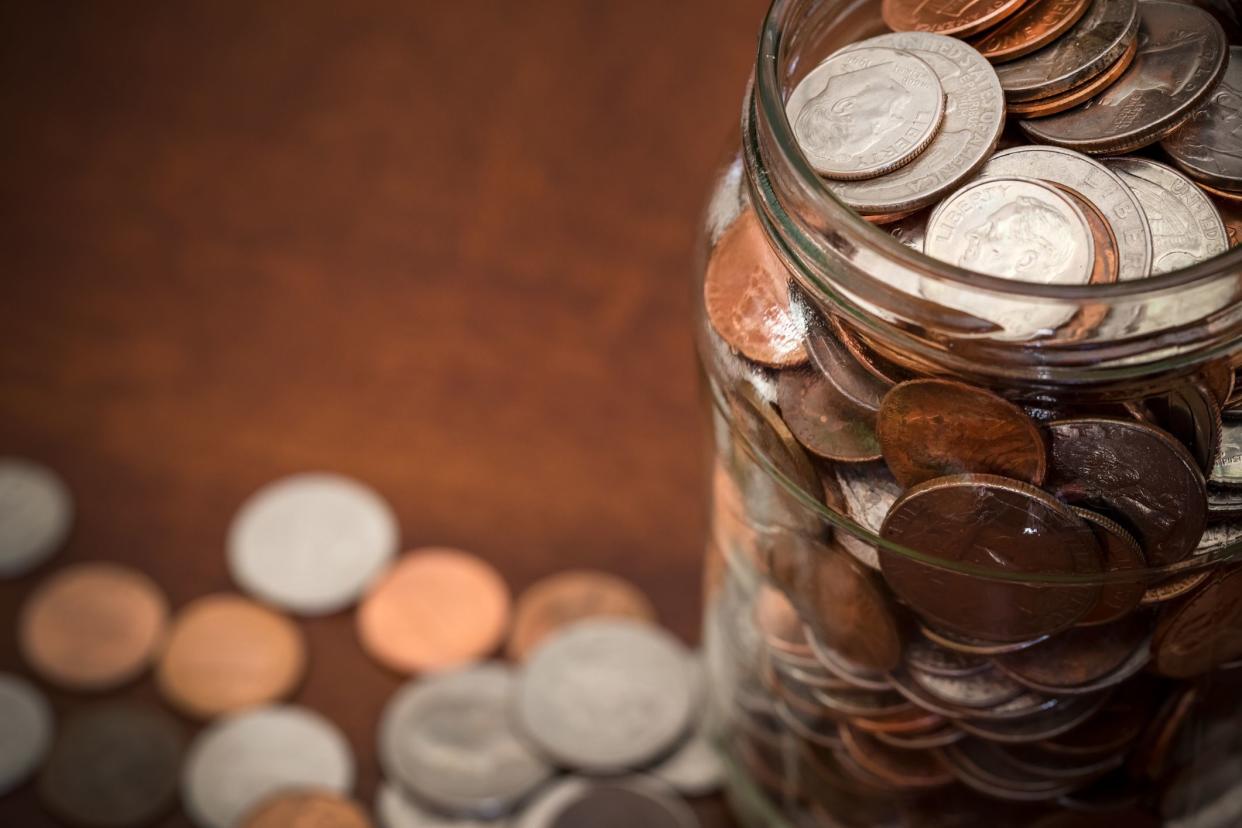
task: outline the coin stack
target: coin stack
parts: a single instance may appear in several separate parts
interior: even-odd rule
[[[717,748],[709,742],[702,660],[657,626],[651,602],[633,584],[607,573],[575,569],[535,582],[511,608],[510,589],[489,563],[457,549],[421,548],[398,555],[401,533],[386,499],[361,482],[333,474],[298,474],[266,485],[242,505],[228,532],[227,552],[230,574],[243,592],[202,595],[172,614],[161,587],[136,569],[105,561],[68,565],[37,582],[22,608],[17,633],[19,648],[34,677],[55,687],[90,695],[114,691],[149,672],[166,707],[116,697],[79,706],[60,719],[33,678],[0,672],[0,797],[37,775],[37,794],[50,814],[66,825],[118,828],[153,824],[180,800],[188,817],[201,828],[433,828],[470,827],[567,828],[649,825],[653,828],[694,828],[699,822],[684,799],[714,792],[720,784]],[[344,733],[324,714],[286,701],[298,688],[313,657],[296,617],[326,616],[353,607],[359,646],[381,666],[410,679],[392,694],[381,713],[375,748],[385,776],[370,813],[354,800],[355,759]],[[60,477],[42,465],[0,457],[0,577],[24,575],[52,556],[70,534],[74,501]],[[510,662],[487,659],[503,645]],[[204,725],[189,741],[187,722]]]
[[[734,668],[727,697],[736,760],[784,810],[811,825],[1016,825],[1159,824],[1213,799],[1204,767],[1237,762],[1237,740],[1221,737],[1205,755],[1189,743],[1206,731],[1231,732],[1231,712],[1201,709],[1205,683],[1235,687],[1242,650],[1242,569],[1221,553],[1242,537],[1242,407],[1233,361],[1221,357],[1164,387],[1104,399],[981,385],[868,336],[828,300],[812,298],[778,258],[754,209],[742,197],[733,210],[712,203],[713,241],[704,281],[706,360],[719,407],[713,546],[727,560],[708,613]],[[883,0],[881,16],[892,32],[847,45],[801,75],[785,101],[788,123],[808,165],[839,200],[920,253],[978,273],[1019,282],[1095,286],[1171,273],[1227,252],[1242,226],[1242,45],[1235,42],[1237,10],[1150,0],[999,0],[977,3]],[[1077,341],[1128,321],[1102,312],[981,298],[938,283],[918,286],[922,298],[986,322],[998,339],[1031,342]],[[1217,822],[1242,823],[1242,793],[1225,783]],[[1233,302],[1232,286],[1205,313]]]

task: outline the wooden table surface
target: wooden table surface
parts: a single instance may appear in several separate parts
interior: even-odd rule
[[[64,554],[29,577],[0,584],[0,669],[25,671],[12,638],[23,596],[55,566],[106,558],[138,566],[161,582],[175,608],[205,593],[231,589],[222,554],[226,527],[241,501],[268,479],[304,469],[331,469],[367,480],[395,504],[406,545],[449,544],[475,551],[498,565],[516,590],[565,566],[601,567],[629,577],[649,591],[665,623],[689,642],[698,640],[705,450],[690,326],[695,235],[707,187],[735,123],[764,0],[527,0],[523,2],[195,2],[7,4],[1,13],[3,268],[0,297],[0,452],[36,458],[62,473],[78,501],[76,529]],[[345,729],[359,760],[359,797],[369,802],[378,778],[372,739],[380,706],[400,681],[362,656],[348,614],[305,621],[313,662],[296,700],[328,715]],[[48,825],[29,786],[0,802],[0,824],[33,828]],[[49,690],[58,715],[98,700]],[[729,825],[718,801],[699,803],[706,828]],[[111,697],[156,699],[149,676]],[[178,813],[160,824],[187,825]]]

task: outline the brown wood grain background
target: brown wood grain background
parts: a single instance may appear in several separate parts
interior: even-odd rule
[[[332,469],[369,481],[396,506],[406,545],[457,544],[493,560],[517,589],[569,565],[601,567],[630,577],[649,591],[668,625],[687,640],[697,641],[703,524],[703,441],[689,319],[695,232],[708,184],[734,124],[765,4],[762,0],[493,0],[484,2],[195,2],[7,3],[0,12],[2,245],[0,305],[0,452],[32,457],[59,469],[78,499],[77,525],[65,554],[30,577],[0,584],[0,669],[25,671],[12,638],[22,597],[53,567],[89,558],[127,561],[159,579],[174,606],[229,586],[222,543],[231,514],[250,492],[273,477],[305,469]],[[400,682],[361,655],[348,613],[306,622],[313,664],[296,700],[330,715],[346,730],[359,761],[358,795],[369,803],[378,776],[372,738],[381,703]],[[28,786],[0,802],[0,825],[49,826]],[[51,692],[58,714],[95,702],[94,698]],[[707,828],[729,824],[714,800],[699,807]],[[149,677],[114,696],[155,699]]]

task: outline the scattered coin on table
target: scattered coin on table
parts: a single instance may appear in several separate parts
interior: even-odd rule
[[[372,822],[362,807],[354,801],[334,792],[314,790],[299,790],[295,789],[275,795],[259,804],[238,823],[239,828],[372,828]]]
[[[616,617],[655,622],[656,612],[649,599],[632,583],[609,573],[590,570],[570,570],[551,575],[531,585],[518,597],[505,654],[515,662],[523,662],[546,638],[576,621],[597,617]]]
[[[73,522],[74,508],[72,497],[65,483],[50,469],[27,460],[10,457],[0,457],[0,578],[18,577],[40,565],[58,551],[68,536]]]
[[[0,797],[18,787],[42,764],[51,744],[55,727],[51,707],[39,689],[22,677],[11,673],[0,673]]]

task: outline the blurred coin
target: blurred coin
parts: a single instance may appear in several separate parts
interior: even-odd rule
[[[562,776],[547,785],[516,815],[511,828],[550,828],[561,811],[585,792],[591,783],[586,779],[574,776]]]
[[[190,748],[181,779],[181,799],[192,821],[201,828],[231,828],[249,811],[269,797],[291,788],[313,788],[344,794],[352,790],[354,779],[354,760],[347,741],[335,725],[308,709],[290,705],[261,707],[220,719],[199,733]]]
[[[395,556],[399,540],[397,522],[392,510],[380,495],[360,482],[335,474],[303,472],[265,485],[245,502],[230,525],[227,544],[230,573],[239,586],[264,601],[302,615],[324,615],[352,605]]]
[[[0,578],[17,577],[31,570],[49,558],[63,545],[72,525],[74,508],[71,494],[62,480],[51,470],[41,465],[13,457],[0,457]]]
[[[1046,751],[1036,743],[1034,744],[1016,744],[1008,745],[1002,749],[1006,760],[1021,770],[1034,775],[1050,779],[1081,780],[1088,777],[1101,775],[1121,766],[1124,761],[1124,754],[1117,752],[1098,757],[1078,757],[1072,758]]]
[[[924,751],[910,751],[894,748],[857,729],[844,724],[840,728],[845,750],[851,758],[867,771],[889,784],[904,790],[926,790],[950,784],[954,779],[934,752]]]
[[[946,763],[963,784],[985,795],[1007,800],[1020,801],[1044,801],[1053,799],[1077,786],[1076,781],[1050,780],[1022,771],[1006,760],[996,747],[978,739],[968,739],[941,749],[940,754]]]
[[[928,64],[913,54],[893,48],[873,46],[834,53],[809,72],[794,89],[786,103],[786,113],[798,143],[814,170],[827,178],[849,180],[874,178],[899,168],[918,156],[936,136],[944,116],[945,96],[937,75]]]
[[[903,734],[907,735],[925,733],[937,730],[946,724],[946,719],[938,714],[920,709],[914,708],[893,715],[872,717],[852,717],[849,721],[849,725],[870,734]]]
[[[334,792],[310,790],[291,790],[277,794],[261,803],[241,820],[238,828],[371,828],[372,822],[364,810],[354,801]]]
[[[927,750],[948,745],[965,738],[966,733],[953,725],[947,723],[934,729],[921,733],[908,734],[879,732],[875,734],[876,739],[886,744],[905,750]]]
[[[1138,737],[1151,720],[1159,700],[1162,689],[1157,682],[1148,677],[1142,677],[1126,684],[1113,694],[1099,711],[1080,725],[1062,734],[1037,743],[1041,751],[1070,760],[1113,755],[1128,748]]]
[[[441,816],[428,811],[413,801],[396,785],[390,782],[385,781],[380,783],[374,806],[375,817],[379,828],[505,828],[509,823],[505,821],[460,819]]]
[[[867,532],[878,535],[884,520],[892,505],[902,493],[903,488],[883,464],[843,464],[835,467],[835,476],[840,486],[846,507],[846,514],[855,521]],[[836,533],[836,539],[855,559],[872,569],[879,570],[879,554],[875,545],[842,529]]]
[[[1187,684],[1176,688],[1164,701],[1156,715],[1147,719],[1143,724],[1142,731],[1127,761],[1127,769],[1133,777],[1149,780],[1156,780],[1165,776],[1173,759],[1173,752],[1183,733],[1190,724],[1200,700],[1201,685]]]
[[[633,584],[613,574],[589,570],[570,570],[551,575],[535,583],[524,591],[517,602],[506,652],[513,661],[524,661],[540,642],[563,627],[579,620],[595,617],[619,617],[654,622],[656,613],[648,598]]]
[[[1137,403],[1128,403],[1127,407],[1136,418],[1157,426],[1169,433],[1188,449],[1202,471],[1207,474],[1212,468],[1219,450],[1223,425],[1221,408],[1212,394],[1202,383],[1196,381],[1179,385]]]
[[[891,235],[902,244],[919,252],[923,252],[926,236],[927,222],[930,214],[923,210],[918,210],[910,215],[890,225],[888,229]]]
[[[808,623],[806,627],[807,638],[817,661],[821,665],[830,673],[856,688],[878,691],[890,690],[891,682],[886,673],[859,662],[854,661],[819,638]],[[837,632],[836,637],[847,637],[849,632]]]
[[[778,380],[778,401],[784,421],[798,441],[809,451],[817,456],[840,462],[866,462],[880,459],[880,448],[875,432],[875,415],[845,397],[816,370],[804,369],[782,371]]]
[[[165,597],[157,585],[141,572],[109,562],[76,564],[58,571],[41,582],[22,608],[17,635],[24,658],[40,676],[53,683],[75,690],[96,691],[114,688],[136,677],[147,668],[161,643],[166,627],[168,610]]]
[[[967,676],[987,670],[989,663],[984,657],[970,655],[949,649],[936,644],[921,634],[909,643],[904,650],[905,661],[912,668],[926,674],[951,677],[960,677]]]
[[[1242,487],[1242,423],[1236,422],[1223,423],[1220,450],[1208,481],[1210,485],[1229,487]]]
[[[811,688],[811,695],[816,703],[822,707],[829,715],[835,714],[846,717],[875,717],[901,714],[910,711],[914,705],[902,695],[892,690],[879,691],[862,689],[840,690],[828,690],[820,688]]]
[[[1242,154],[1237,126],[1242,114],[1242,46],[1236,45],[1229,48],[1228,67],[1223,81],[1211,94],[1208,100],[1192,117],[1188,122],[1162,142],[1162,147],[1179,166],[1195,178],[1226,190],[1242,190]]]
[[[708,710],[701,708],[688,738],[670,755],[651,768],[648,773],[684,796],[692,797],[703,796],[717,791],[723,783],[724,771],[719,751],[711,736],[712,718]],[[690,660],[697,695],[704,697],[706,690],[706,675],[701,655],[696,655]]]
[[[1036,647],[995,658],[995,663],[1006,675],[1039,691],[1056,693],[1068,688],[1092,684],[1114,673],[1129,661],[1137,650],[1148,652],[1150,625],[1145,617],[1133,615],[1107,625],[1074,628],[1063,632]]]
[[[11,673],[0,673],[0,797],[19,786],[42,763],[52,739],[54,726],[51,708],[43,694],[26,679]]]
[[[883,0],[881,11],[884,21],[895,32],[921,31],[964,37],[995,26],[1018,11],[1027,0],[985,0],[981,2],[964,4],[955,0]]]
[[[1005,719],[963,719],[957,722],[957,726],[969,734],[993,742],[1004,744],[1025,744],[1053,738],[1077,727],[1096,713],[1108,698],[1108,692],[1098,692],[1093,694],[1073,696],[1060,701],[1054,706],[1035,715]]]
[[[993,667],[964,676],[946,676],[927,673],[908,665],[907,670],[915,683],[944,703],[956,708],[990,708],[999,706],[1021,695],[1024,691],[1023,687]]]
[[[285,616],[238,595],[218,594],[196,599],[180,611],[173,623],[156,668],[157,686],[166,700],[180,711],[195,718],[208,719],[227,712],[288,697],[303,677],[306,666],[306,645],[300,629]]]
[[[926,624],[921,624],[919,629],[929,640],[941,646],[967,655],[990,656],[1019,651],[1045,641],[1050,636],[1046,634],[1015,642],[993,642],[938,630]]]
[[[732,400],[736,426],[740,435],[747,443],[746,449],[774,465],[778,473],[790,483],[807,492],[819,492],[822,488],[818,473],[807,453],[769,403],[742,389]]]
[[[1135,572],[1134,577],[1127,579],[1111,580],[1102,584],[1099,600],[1094,608],[1078,622],[1079,626],[1106,624],[1124,617],[1138,607],[1146,588],[1146,581],[1141,573],[1146,564],[1142,549],[1132,535],[1116,522],[1095,512],[1077,507],[1071,507],[1074,512],[1089,524],[1103,552],[1105,573],[1119,577],[1122,572]]]
[[[1002,719],[1028,717],[1053,708],[1060,702],[1056,699],[1031,692],[1021,692],[1009,700],[989,709],[963,707],[953,703],[943,696],[931,692],[913,677],[912,673],[906,668],[900,668],[892,674],[893,686],[901,698],[923,710],[957,721],[970,716],[981,718],[986,709],[987,718]],[[967,691],[946,687],[941,688],[945,696],[966,697]],[[965,681],[972,677],[964,677],[960,679],[948,679],[945,681]]]
[[[993,63],[1001,63],[1017,59],[1053,42],[1076,24],[1083,16],[1091,4],[1091,0],[1031,0],[999,25],[982,33],[969,42]]]
[[[131,826],[149,824],[173,806],[185,740],[180,725],[157,708],[121,702],[110,702],[78,711],[63,722],[51,753],[39,779],[39,795],[48,809],[68,824],[96,828]]]
[[[884,396],[892,386],[891,382],[881,379],[861,365],[838,338],[828,323],[814,325],[807,333],[806,346],[812,362],[822,375],[839,392],[857,406],[874,414],[878,412]]]
[[[1242,656],[1242,567],[1233,567],[1216,571],[1202,588],[1180,603],[1166,608],[1159,617],[1153,640],[1154,668],[1162,675],[1174,678],[1192,678]]]
[[[447,548],[424,548],[404,554],[372,588],[355,616],[358,636],[366,652],[388,668],[404,673],[445,669],[467,664],[497,650],[509,625],[510,603],[509,589],[497,571],[489,563],[469,553]]]
[[[519,739],[510,722],[510,708],[515,692],[515,680],[509,669],[495,662],[408,683],[387,703],[379,725],[378,751],[385,774],[417,798],[447,814],[491,818],[506,814],[553,772],[551,768]]]
[[[644,778],[631,778],[591,784],[565,805],[551,821],[548,828],[633,828],[638,825],[647,828],[696,828],[700,824],[692,809],[663,786]]]
[[[1140,3],[1140,50],[1129,70],[1102,95],[1077,108],[1052,117],[1022,122],[1022,128],[1036,140],[1092,153],[1118,153],[1150,145],[1179,127],[1207,98],[1223,76],[1228,55],[1228,45],[1221,25],[1205,12],[1182,3],[1149,1]]]
[[[1242,518],[1242,491],[1232,488],[1225,488],[1217,486],[1207,486],[1207,515],[1209,521],[1218,521]]]
[[[1127,49],[1109,66],[1102,72],[1082,84],[1051,96],[1027,101],[1012,101],[1006,105],[1009,115],[1032,119],[1041,118],[1064,112],[1086,102],[1114,84],[1130,67],[1138,51],[1138,39],[1134,38]]]

